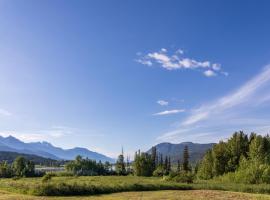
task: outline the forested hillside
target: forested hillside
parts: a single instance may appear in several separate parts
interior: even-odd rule
[[[203,157],[206,151],[212,148],[214,144],[214,143],[203,144],[188,142],[184,142],[182,143],[177,144],[167,143],[162,143],[158,144],[155,146],[158,154],[163,154],[161,155],[170,157],[171,161],[172,164],[176,164],[178,161],[182,162],[182,154],[185,147],[186,145],[189,149],[190,163],[194,164],[201,160]],[[150,150],[146,152],[149,153],[151,153],[151,148]]]
[[[28,160],[32,161],[34,164],[46,166],[57,166],[61,164],[61,163],[62,162],[47,158],[45,158],[40,156],[28,154],[25,154],[13,152],[0,151],[0,161],[5,161],[10,164],[11,163],[18,157],[20,156],[23,157]]]

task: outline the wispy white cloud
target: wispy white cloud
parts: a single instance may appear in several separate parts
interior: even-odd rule
[[[158,100],[157,103],[162,106],[166,106],[170,103],[168,101],[162,100]]]
[[[144,65],[151,66],[155,63],[159,64],[164,68],[168,70],[185,69],[200,69],[200,71],[203,71],[203,74],[208,77],[212,77],[218,74],[222,74],[224,75],[228,74],[228,73],[221,70],[221,65],[217,63],[212,63],[209,61],[198,61],[194,59],[186,57],[183,57],[184,53],[185,52],[181,49],[177,50],[174,54],[170,55],[168,53],[167,49],[163,48],[160,51],[156,52],[149,53],[145,55],[139,54],[139,57],[136,61]]]
[[[202,106],[197,109],[194,109],[191,114],[182,124],[187,125],[195,123],[208,117],[214,114],[217,114],[225,110],[236,106],[239,105],[250,102],[251,98],[254,97],[254,94],[265,86],[270,80],[270,66],[266,66],[263,71],[242,86],[238,89],[230,94],[223,97],[222,97],[213,103],[208,104]],[[260,100],[266,97],[261,95],[259,97],[258,94],[256,97],[256,101],[262,101]]]
[[[210,141],[216,139],[224,139],[234,131],[240,130],[253,131],[266,131],[263,133],[269,133],[270,129],[270,119],[269,121],[270,114],[264,113],[260,113],[261,110],[264,110],[270,106],[270,100],[269,96],[270,90],[270,65],[263,68],[261,72],[245,83],[240,87],[234,91],[214,101],[204,104],[197,108],[192,109],[187,117],[183,119],[177,129],[163,134],[157,139],[168,140],[176,140],[178,141],[184,139],[186,135],[191,135],[195,138],[198,139],[196,135],[200,133],[209,134],[206,138]]]
[[[9,117],[10,115],[11,117],[12,113],[4,109],[0,109],[0,115]]]
[[[167,110],[153,114],[153,115],[157,116],[164,115],[177,114],[178,113],[185,112],[185,110],[183,109],[175,109],[173,110]]]
[[[216,76],[217,74],[212,70],[206,70],[205,72],[204,70],[204,75],[208,77]]]

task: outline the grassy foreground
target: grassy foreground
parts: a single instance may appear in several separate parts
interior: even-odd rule
[[[42,182],[42,178],[23,178],[18,180],[8,179],[0,179],[0,187],[1,191],[5,191],[13,193],[40,196],[73,196],[78,195],[82,196],[115,193],[123,192],[140,191],[176,190],[217,190],[252,193],[270,194],[270,184],[262,184],[254,185],[231,183],[224,183],[216,181],[201,181],[190,184],[186,184],[166,181],[161,178],[154,177],[118,176],[86,176],[84,177],[54,177],[46,183]]]
[[[266,195],[251,194],[243,193],[230,192],[220,191],[198,190],[180,191],[168,191],[164,191],[138,192],[131,192],[117,193],[104,195],[92,196],[88,196],[80,197],[81,200],[139,200],[137,199],[144,200],[185,200],[195,200],[193,199],[200,200],[270,200],[270,196]],[[15,200],[13,199],[20,200],[74,200],[79,198],[77,197],[41,197],[31,196],[0,191],[0,200]]]
[[[160,178],[149,177],[121,176],[83,176],[81,177],[54,177],[46,183],[43,183],[41,178],[23,178],[18,180],[8,179],[0,179],[0,189],[8,191],[18,193],[40,196],[60,196],[83,195],[92,195],[114,193],[118,192],[135,191],[144,191],[167,190],[188,190],[193,189],[191,185],[173,182],[165,181]]]

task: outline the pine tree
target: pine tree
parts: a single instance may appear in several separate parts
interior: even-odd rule
[[[160,154],[160,161],[159,165],[162,166],[163,166],[163,156],[164,155]]]
[[[180,160],[178,160],[177,163],[177,172],[180,172],[181,168]]]
[[[153,170],[155,170],[157,166],[157,154],[156,147],[152,147],[151,151],[151,155],[152,163]]]
[[[188,146],[186,146],[184,147],[183,156],[183,170],[185,171],[189,171],[190,170],[189,167],[189,153]]]
[[[171,160],[169,156],[168,161],[168,168],[167,169],[169,173],[171,170]]]
[[[168,157],[166,156],[165,158],[164,169],[167,170],[168,166]]]
[[[115,168],[117,174],[120,175],[125,175],[126,173],[126,171],[124,159],[124,154],[123,149],[122,147],[122,152],[118,157]]]

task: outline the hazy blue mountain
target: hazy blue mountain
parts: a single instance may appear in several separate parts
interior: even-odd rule
[[[6,162],[11,163],[17,158],[15,157],[21,156],[27,159],[32,161],[36,164],[48,166],[56,166],[62,164],[61,161],[54,160],[49,158],[45,158],[40,156],[29,154],[20,153],[16,152],[2,151],[0,151],[0,160],[3,161],[8,161]]]
[[[170,156],[171,160],[173,163],[177,163],[177,160],[182,160],[183,151],[185,146],[187,145],[189,149],[190,157],[190,161],[191,163],[195,163],[200,160],[208,149],[211,149],[214,144],[214,143],[203,144],[188,142],[185,142],[177,144],[167,143],[161,143],[156,145],[157,151],[159,153],[160,153],[164,156]],[[147,152],[150,153],[151,153],[151,149]]]
[[[95,152],[89,150],[85,148],[81,148],[77,147],[72,149],[64,149],[57,147],[56,147],[51,144],[47,142],[39,142],[25,143],[14,137],[13,136],[3,137],[0,136],[0,151],[5,151],[22,153],[27,154],[32,154],[48,158],[59,160],[63,159],[65,160],[69,160],[73,159],[78,155],[99,161],[100,160],[103,162],[107,161],[112,162],[115,160],[102,154]]]

